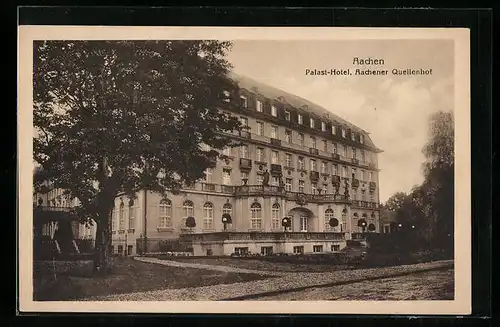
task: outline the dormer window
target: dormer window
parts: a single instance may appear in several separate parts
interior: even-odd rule
[[[300,114],[298,114],[298,124],[303,124],[303,116]]]
[[[223,90],[224,97],[224,101],[226,102],[230,102],[230,92],[225,90],[224,92]]]
[[[342,137],[345,138],[346,138],[346,131],[343,127],[342,129]]]
[[[354,132],[351,132],[351,140],[354,141],[355,141],[355,136]]]
[[[360,134],[360,143],[362,143],[363,145],[364,141],[364,135],[362,134]]]
[[[259,112],[263,112],[263,105],[262,101],[258,100],[256,102],[256,110]]]
[[[332,125],[331,128],[331,132],[334,136],[336,133],[336,129],[335,125]]]
[[[324,133],[326,130],[326,123],[325,122],[321,122],[321,129]]]
[[[240,99],[242,107],[247,108],[248,106],[248,104],[247,97],[242,95],[241,94]]]
[[[277,117],[277,110],[276,106],[272,105],[274,106],[271,106],[271,115],[275,117]]]
[[[285,119],[288,121],[292,120],[291,119],[291,114],[289,110],[285,110]]]
[[[313,118],[310,118],[310,128],[315,128],[315,122]]]

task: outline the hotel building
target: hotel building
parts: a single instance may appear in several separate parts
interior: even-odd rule
[[[369,133],[339,117],[332,112],[301,98],[245,77],[230,75],[239,84],[239,93],[229,95],[228,101],[237,101],[240,109],[220,108],[238,116],[247,129],[230,134],[243,145],[223,150],[228,159],[217,161],[216,167],[206,170],[204,179],[176,195],[169,193],[165,196],[141,190],[133,201],[124,196],[117,196],[112,216],[113,252],[131,254],[160,251],[163,244],[180,240],[190,245],[194,255],[229,255],[233,253],[258,253],[264,255],[275,253],[299,253],[340,251],[350,239],[363,239],[363,232],[380,232],[379,211],[378,149],[370,139]],[[281,223],[284,217],[290,217],[291,226],[285,230]],[[195,219],[196,227],[186,227],[189,216]],[[223,214],[231,219],[226,224],[222,220]],[[82,231],[85,236],[94,232]]]

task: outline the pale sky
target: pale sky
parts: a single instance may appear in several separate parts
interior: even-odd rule
[[[316,103],[369,132],[372,139],[376,146],[385,151],[379,155],[379,167],[380,201],[385,202],[389,196],[398,191],[408,192],[412,186],[419,184],[423,181],[422,168],[424,157],[421,151],[427,140],[428,117],[431,113],[441,110],[448,111],[453,110],[454,88],[453,79],[454,63],[453,40],[363,40],[349,41],[327,40],[323,41],[235,41],[228,58],[234,67],[234,72],[297,95]],[[384,59],[384,66],[370,66],[379,69],[388,69],[388,76],[354,76],[354,69],[363,67],[353,66],[353,57],[364,58],[368,57]],[[305,74],[306,69],[333,69],[351,69],[353,76],[309,76]],[[404,69],[432,69],[432,75],[420,76],[395,76],[390,73],[393,68]]]

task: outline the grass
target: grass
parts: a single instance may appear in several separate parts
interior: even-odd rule
[[[201,264],[225,266],[237,268],[264,271],[287,272],[328,272],[349,269],[351,268],[349,266],[336,264],[315,264],[309,263],[305,264],[267,261],[269,260],[230,258],[232,257],[224,258],[192,258],[186,257],[160,256],[158,259]]]
[[[39,271],[34,272],[34,301],[49,301],[76,300],[93,296],[149,291],[163,289],[173,289],[205,286],[219,284],[226,284],[263,279],[270,277],[253,274],[245,274],[229,273],[200,269],[171,267],[141,262],[128,258],[124,258],[114,261],[112,273],[105,277],[94,277],[89,273],[79,269],[58,274],[56,280],[51,272],[43,273]]]

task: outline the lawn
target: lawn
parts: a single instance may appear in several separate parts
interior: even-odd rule
[[[353,269],[345,265],[331,264],[307,264],[279,262],[275,262],[262,259],[234,258],[229,257],[225,258],[194,258],[184,257],[162,256],[158,259],[201,264],[225,266],[237,268],[265,271],[284,272],[327,272],[350,269]]]
[[[148,291],[163,289],[173,289],[204,286],[219,284],[228,284],[269,278],[269,276],[263,276],[255,274],[239,274],[200,269],[171,267],[136,261],[130,258],[124,258],[114,261],[113,270],[107,277],[93,277],[88,272],[80,269],[57,274],[55,281],[53,274],[34,271],[34,301],[43,301],[75,300],[93,296]]]

